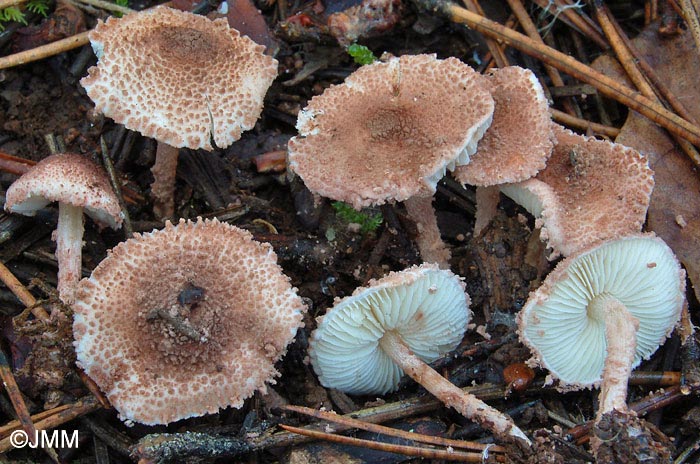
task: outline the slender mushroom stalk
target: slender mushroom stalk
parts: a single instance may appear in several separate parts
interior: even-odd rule
[[[174,214],[174,193],[178,160],[179,149],[164,142],[158,142],[157,145],[155,162],[151,170],[154,180],[151,186],[151,191],[154,201],[154,212],[157,217],[163,219],[171,218]]]
[[[442,269],[449,269],[451,253],[441,238],[434,209],[432,205],[433,197],[415,196],[408,199],[404,202],[409,218],[415,223],[418,230],[418,234],[416,238],[416,243],[419,249],[420,255],[424,262],[431,263],[435,263]]]
[[[605,414],[616,410],[622,412],[628,411],[627,402],[627,392],[628,380],[631,374],[637,346],[637,332],[639,328],[639,322],[616,297],[605,295],[594,300],[588,308],[593,311],[602,311],[605,322],[605,336],[608,354],[605,360],[602,376],[599,406],[597,421]]]
[[[311,336],[309,353],[311,362],[323,385],[353,394],[383,394],[396,388],[402,375],[406,373],[447,405],[494,433],[498,438],[525,447],[531,446],[528,438],[508,417],[452,384],[425,364],[456,348],[462,338],[469,318],[469,298],[460,279],[448,270],[441,270],[434,264],[422,264],[371,282],[369,287],[357,289],[352,296],[341,300],[319,320],[318,327]]]
[[[59,203],[59,216],[55,233],[56,249],[55,254],[59,265],[57,289],[62,300],[67,304],[71,304],[74,300],[74,293],[82,274],[82,240],[84,231],[83,214],[83,208],[64,203]]]
[[[74,293],[81,276],[82,269],[81,256],[83,232],[83,212],[89,215],[100,225],[108,225],[116,230],[122,224],[122,215],[118,200],[112,190],[106,173],[98,166],[84,156],[75,154],[55,154],[46,158],[34,166],[7,190],[5,207],[7,211],[33,216],[37,211],[53,201],[59,202],[59,214],[57,228],[55,235],[58,266],[58,289],[61,300],[68,305],[74,302]]]
[[[483,427],[491,431],[499,438],[509,441],[518,441],[530,447],[531,442],[523,432],[514,423],[510,418],[473,395],[465,392],[439,374],[414,354],[395,331],[386,331],[379,341],[379,345],[390,358],[408,375],[446,405],[453,408],[465,417],[474,420]]]

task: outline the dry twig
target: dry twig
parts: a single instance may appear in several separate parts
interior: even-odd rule
[[[464,24],[485,35],[500,40],[509,45],[582,81],[594,86],[599,92],[640,113],[659,125],[700,147],[700,128],[664,108],[660,105],[626,86],[559,51],[539,43],[522,34],[518,33],[484,17],[444,0],[414,0],[419,6],[426,10],[438,12],[445,15],[453,21]]]
[[[348,428],[355,428],[379,434],[411,440],[416,442],[467,450],[483,452],[487,449],[491,452],[498,453],[506,452],[503,447],[496,445],[487,445],[475,442],[460,440],[454,440],[441,437],[414,433],[362,421],[352,418],[352,413],[347,415],[339,415],[335,413],[325,411],[321,411],[310,408],[300,406],[288,405],[284,409],[316,418],[322,420],[342,425]]]
[[[442,459],[454,461],[480,463],[484,462],[488,455],[487,451],[481,453],[462,452],[450,450],[442,450],[384,443],[350,437],[313,430],[306,429],[284,425],[280,425],[284,430],[316,439],[377,450],[387,452],[430,459]],[[506,462],[503,456],[496,456],[497,462]]]

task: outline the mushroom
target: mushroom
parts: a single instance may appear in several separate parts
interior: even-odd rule
[[[74,334],[78,364],[105,393],[123,420],[149,424],[164,424],[186,418],[215,412],[226,406],[238,407],[257,390],[265,391],[265,384],[278,375],[274,365],[285,353],[302,322],[305,306],[278,265],[271,246],[254,241],[251,234],[228,224],[201,220],[194,222],[181,220],[176,227],[167,221],[165,229],[133,237],[114,248],[89,277],[80,281],[75,305]]]
[[[646,158],[634,149],[618,144],[578,135],[555,124],[554,129],[557,142],[545,169],[535,177],[519,183],[502,185],[501,191],[524,207],[537,218],[536,225],[542,228],[540,236],[553,251],[549,259],[553,259],[560,255],[568,256],[598,241],[640,232],[644,222],[654,184],[653,175]]]
[[[123,217],[118,200],[111,187],[106,174],[101,168],[86,157],[78,154],[60,153],[45,158],[30,169],[9,187],[6,193],[5,208],[9,212],[32,216],[39,210],[54,201],[59,202],[59,216],[55,235],[58,266],[58,289],[61,300],[68,305],[73,303],[75,289],[82,275],[81,257],[83,230],[83,211],[88,215],[100,226],[108,226],[114,229],[120,229]]]
[[[634,413],[627,408],[626,400],[628,379],[631,371],[644,359],[649,358],[670,334],[680,317],[685,301],[685,274],[670,248],[659,238],[651,234],[638,234],[604,242],[578,252],[559,263],[537,291],[533,292],[518,316],[519,336],[533,354],[531,364],[546,368],[550,373],[548,381],[559,380],[559,388],[565,390],[600,385],[600,404],[596,422],[607,416],[620,415],[633,419]]]
[[[289,167],[304,180],[307,187],[316,194],[349,203],[357,209],[390,201],[405,201],[409,214],[419,226],[418,244],[423,260],[448,267],[449,254],[440,237],[431,202],[437,183],[447,171],[468,162],[484,132],[491,122],[494,106],[485,78],[455,58],[439,60],[433,55],[416,55],[390,58],[387,62],[377,62],[360,68],[348,77],[344,83],[326,89],[322,95],[313,97],[306,108],[300,112],[297,124],[299,135],[289,141]]]
[[[452,175],[463,184],[485,187],[499,184],[519,182],[534,176],[545,167],[546,163],[552,152],[554,138],[547,100],[541,85],[532,71],[516,66],[512,66],[494,70],[487,74],[491,94],[495,102],[493,121],[478,144],[477,150],[468,164],[456,167]]]
[[[369,281],[369,287],[357,289],[351,296],[338,301],[319,321],[317,329],[311,334],[309,354],[311,362],[323,385],[353,394],[382,394],[396,389],[402,374],[406,373],[448,406],[454,408],[464,416],[474,420],[503,439],[526,445],[530,443],[525,434],[508,417],[452,384],[426,364],[454,349],[461,341],[469,319],[469,297],[461,280],[448,270],[440,270],[435,264],[424,264],[390,274],[382,279]]]
[[[153,171],[155,179],[152,191],[156,199],[157,215],[169,218],[173,213],[173,192],[179,147],[213,150],[212,141],[218,148],[225,148],[240,138],[242,132],[253,127],[262,110],[264,95],[277,74],[277,61],[263,53],[264,48],[228,26],[227,19],[210,20],[205,17],[161,6],[101,22],[88,35],[99,61],[81,81],[97,110],[128,128],[158,140],[157,159]]]

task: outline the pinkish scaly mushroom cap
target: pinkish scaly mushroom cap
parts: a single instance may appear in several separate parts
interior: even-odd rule
[[[36,212],[52,202],[66,203],[81,208],[99,225],[119,229],[123,218],[117,197],[114,193],[104,170],[83,155],[65,153],[52,155],[39,162],[9,187],[6,194],[5,210],[33,217]]]
[[[263,53],[264,48],[228,26],[227,19],[210,20],[203,16],[159,6],[152,9],[101,22],[90,33],[90,40],[99,60],[98,65],[89,69],[89,75],[80,81],[99,111],[126,127],[175,147],[212,149],[211,139],[222,149],[240,138],[242,132],[253,127],[261,112],[265,93],[277,74],[277,61]]]
[[[501,191],[523,206],[537,218],[536,225],[542,226],[541,237],[553,250],[551,258],[561,255],[568,256],[598,241],[640,232],[644,222],[654,184],[653,175],[646,158],[634,149],[618,144],[578,135],[558,125],[553,125],[557,143],[545,169],[534,178],[515,184],[501,185]]]
[[[486,186],[523,181],[531,177],[544,168],[553,148],[553,135],[548,103],[541,86],[535,75],[529,70],[514,66],[494,70],[487,75],[495,105],[493,121],[478,144],[477,150],[467,165],[457,167],[454,171],[455,178],[463,184]]]
[[[102,169],[84,156],[75,154],[54,154],[41,161],[11,185],[7,192],[5,207],[8,211],[31,216],[49,203],[55,201],[59,203],[58,223],[55,235],[58,266],[58,289],[60,297],[65,304],[72,304],[74,291],[81,276],[82,239],[84,230],[83,223],[83,212],[89,215],[101,226],[107,225],[114,229],[121,227],[123,217],[118,200],[112,189],[106,174]]]
[[[433,55],[409,55],[361,67],[346,79],[345,83],[327,88],[322,95],[314,97],[299,115],[297,127],[300,134],[289,142],[289,167],[300,176],[311,191],[326,197],[347,202],[357,208],[384,203],[391,200],[402,201],[414,196],[428,196],[434,193],[438,180],[449,170],[468,161],[482,135],[491,122],[494,106],[485,78],[455,58],[439,60]]]
[[[105,393],[123,419],[148,424],[164,424],[181,419],[215,412],[227,406],[238,407],[257,390],[263,390],[278,374],[273,365],[285,354],[301,323],[305,306],[276,262],[276,256],[270,245],[256,242],[248,232],[218,221],[181,222],[177,226],[167,223],[165,229],[134,237],[118,245],[79,286],[75,306],[74,334],[78,363]]]

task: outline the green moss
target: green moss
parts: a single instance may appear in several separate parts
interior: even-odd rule
[[[338,201],[331,203],[336,212],[336,214],[339,218],[348,223],[355,223],[360,225],[360,231],[363,233],[373,232],[382,224],[383,220],[381,213],[369,214],[365,212],[356,210],[351,206],[345,203]]]
[[[365,46],[357,44],[353,44],[348,47],[347,52],[354,60],[357,64],[364,65],[370,64],[377,61],[377,57]]]

